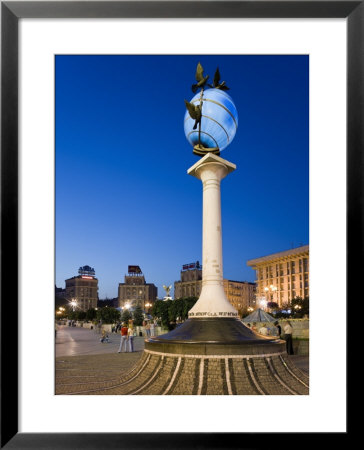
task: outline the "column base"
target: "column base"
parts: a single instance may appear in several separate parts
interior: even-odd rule
[[[145,349],[155,351],[167,353],[213,355],[244,354],[250,354],[281,353],[285,351],[285,342],[273,337],[263,337],[258,335],[244,325],[239,319],[231,318],[202,318],[200,319],[189,319],[170,332],[162,335],[151,338],[145,341]]]

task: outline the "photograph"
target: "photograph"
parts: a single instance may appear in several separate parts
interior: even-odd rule
[[[348,302],[363,271],[358,256],[363,242],[363,53],[364,2],[307,0],[279,1],[171,1],[1,1],[1,369],[0,448],[118,448],[122,449],[255,448],[269,441],[283,444],[295,438],[307,447],[313,440],[349,437],[349,343]]]
[[[61,395],[309,395],[309,288],[309,142],[310,56],[306,54],[127,54],[54,54],[55,123],[55,286],[54,317],[55,369],[54,394]]]

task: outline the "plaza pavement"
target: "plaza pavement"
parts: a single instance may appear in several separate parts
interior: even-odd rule
[[[134,353],[117,353],[120,342],[120,334],[109,334],[110,343],[100,343],[100,335],[96,331],[77,327],[60,326],[58,331],[55,345],[56,367],[55,393],[59,395],[70,394],[79,394],[108,395],[108,390],[104,387],[117,383],[121,376],[129,372],[142,356],[144,348],[144,337],[134,337]],[[308,375],[308,356],[293,355],[291,358],[295,365]]]

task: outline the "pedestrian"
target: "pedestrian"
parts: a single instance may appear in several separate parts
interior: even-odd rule
[[[288,355],[292,355],[294,354],[293,350],[293,346],[292,337],[293,329],[289,321],[287,321],[283,329],[284,331],[284,333],[283,337],[286,342],[286,350]]]
[[[120,332],[121,336],[121,339],[119,348],[118,353],[122,352],[123,347],[125,346],[125,352],[127,351],[127,347],[128,329],[125,322],[123,325]]]
[[[281,338],[281,327],[278,321],[275,321],[274,324],[277,329],[278,337]]]
[[[150,338],[150,325],[149,321],[146,321],[145,330],[147,339],[149,336]]]
[[[252,329],[252,331],[256,332],[257,331],[256,322],[253,322]]]
[[[133,324],[129,324],[128,333],[128,342],[129,352],[134,352],[133,341],[134,337],[134,333]]]
[[[259,329],[259,333],[262,335],[267,336],[268,334],[268,330],[266,324],[263,324],[261,328]]]
[[[150,336],[153,337],[155,336],[155,323],[153,322],[151,322],[150,327]]]

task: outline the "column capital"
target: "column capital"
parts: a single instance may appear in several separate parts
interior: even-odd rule
[[[209,167],[211,169],[215,172],[218,179],[221,179],[236,169],[236,165],[212,153],[208,153],[188,169],[187,173],[201,180],[201,169]]]

